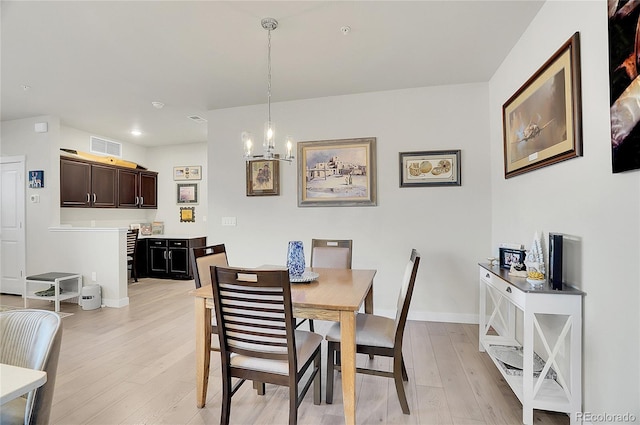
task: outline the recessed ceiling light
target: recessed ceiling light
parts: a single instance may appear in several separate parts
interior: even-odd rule
[[[22,89],[25,91],[29,90],[32,87],[28,85],[21,85]]]
[[[130,133],[135,136],[139,136],[143,133],[139,130],[132,130]]]
[[[154,102],[151,102],[152,106],[157,109],[162,109],[164,107],[164,103],[156,101],[152,101]]]
[[[342,26],[340,29],[343,35],[348,35],[351,31],[351,27],[349,26]]]

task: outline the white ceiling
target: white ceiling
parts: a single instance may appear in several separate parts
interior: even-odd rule
[[[41,1],[1,1],[1,119],[7,120],[44,115],[60,116],[62,124],[105,137],[150,146],[206,141],[206,124],[197,124],[186,117],[193,115],[205,117],[208,110],[267,103],[267,33],[260,25],[261,18],[272,17],[279,21],[279,28],[272,33],[272,102],[406,88],[488,81],[540,8],[544,1],[319,1]],[[150,102],[161,101],[167,106],[157,111]],[[129,133],[135,127],[144,133],[136,138]],[[351,26],[349,35],[342,35],[341,26]]]

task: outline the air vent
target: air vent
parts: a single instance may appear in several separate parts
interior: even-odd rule
[[[93,136],[90,136],[90,152],[95,153],[103,154],[108,156],[121,157],[122,155],[122,144],[117,142],[111,141]]]
[[[188,118],[198,123],[206,123],[207,121],[207,120],[201,117],[196,115],[191,115],[193,116],[188,116]]]

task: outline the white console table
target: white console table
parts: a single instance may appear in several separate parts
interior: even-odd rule
[[[582,303],[585,293],[569,285],[564,285],[562,290],[552,290],[547,283],[543,288],[535,289],[525,279],[508,275],[509,270],[487,264],[479,264],[480,313],[479,318],[479,350],[487,352],[523,406],[523,424],[533,425],[533,408],[568,413],[572,425],[578,423],[576,413],[582,411],[581,365],[582,355]],[[523,362],[521,371],[508,367],[495,356],[491,348],[496,346],[517,347],[522,348]],[[534,376],[534,350],[543,361],[538,364],[544,364],[538,376]]]

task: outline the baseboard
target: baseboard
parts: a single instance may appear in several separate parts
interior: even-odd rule
[[[440,313],[421,311],[409,311],[408,320],[441,322],[452,323],[478,324],[479,323],[477,314],[447,313]],[[394,318],[397,313],[393,310],[374,310],[375,314],[386,317]]]
[[[120,308],[129,305],[129,297],[124,297],[126,298],[116,299],[109,299],[103,298],[102,301],[103,306],[115,308]]]

